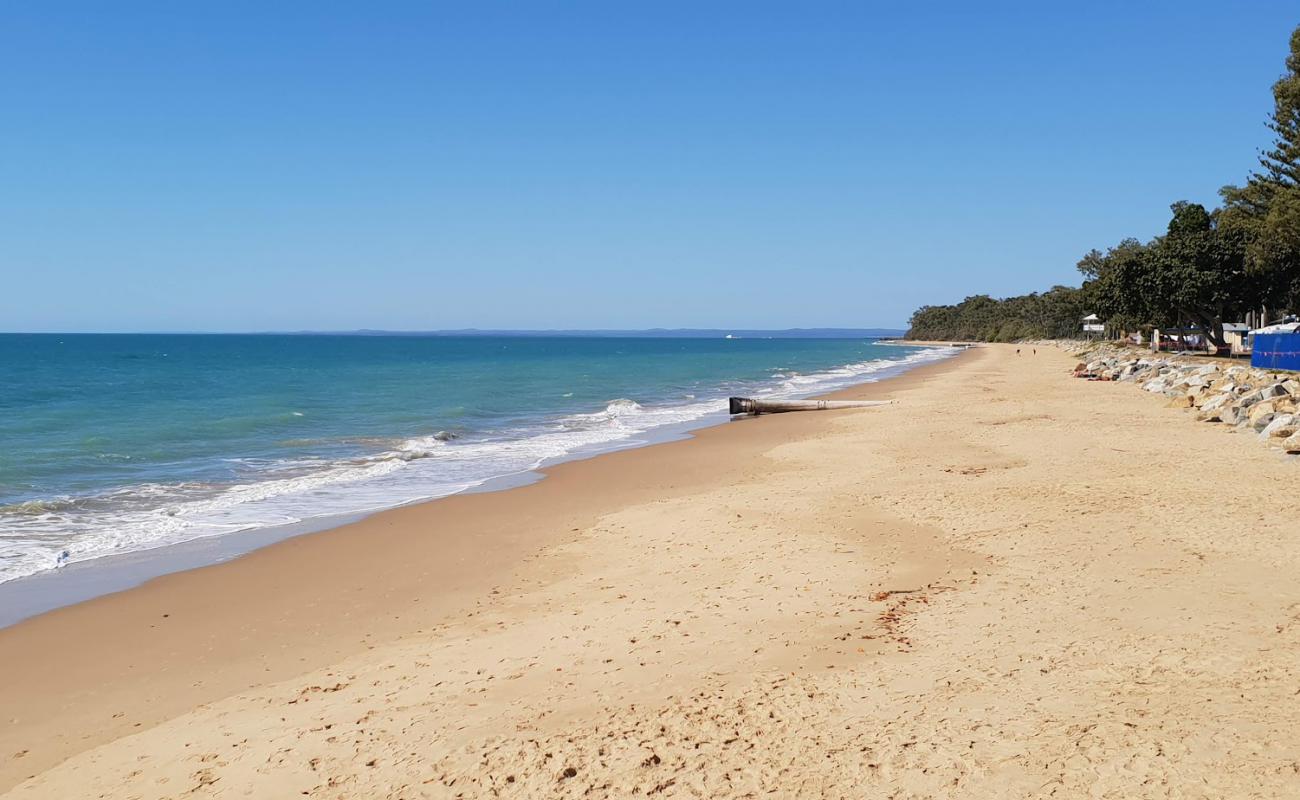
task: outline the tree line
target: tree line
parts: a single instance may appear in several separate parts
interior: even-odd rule
[[[1080,335],[1082,316],[1094,312],[1112,330],[1134,331],[1152,328],[1195,327],[1215,345],[1224,345],[1222,323],[1241,320],[1247,312],[1258,312],[1272,318],[1300,308],[1300,26],[1292,34],[1284,73],[1273,86],[1274,108],[1266,123],[1274,138],[1271,147],[1258,155],[1259,167],[1241,184],[1220,189],[1221,206],[1210,210],[1199,204],[1179,200],[1171,205],[1171,217],[1164,233],[1144,242],[1131,238],[1084,255],[1077,266],[1084,279],[1078,288],[1058,286],[1046,292],[999,299],[980,294],[955,305],[924,306],[911,316],[909,339],[1008,341],[1025,338],[1064,338]]]

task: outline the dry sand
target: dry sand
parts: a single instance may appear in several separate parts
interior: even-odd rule
[[[1062,353],[994,347],[847,396],[897,396],[898,406],[762,418],[704,431],[698,438],[559,466],[540,484],[496,494],[459,497],[378,515],[356,525],[283,543],[225,565],[180,574],[0,631],[0,786],[6,798],[216,798],[633,797],[1300,797],[1300,540],[1295,527],[1299,467],[1217,426],[1200,425],[1129,386],[1070,380]]]

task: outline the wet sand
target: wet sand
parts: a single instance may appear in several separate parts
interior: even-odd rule
[[[765,417],[700,431],[695,438],[557,466],[539,483],[503,492],[447,498],[279,543],[229,563],[178,574],[0,630],[0,788],[17,797],[196,797],[763,796],[1294,796],[1300,789],[1300,595],[1293,498],[1297,467],[1214,426],[1200,426],[1131,387],[1071,381],[1063,353],[990,346],[841,396],[898,398],[892,407]]]

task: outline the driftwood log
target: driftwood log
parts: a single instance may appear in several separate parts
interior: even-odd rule
[[[764,413],[778,413],[798,411],[828,410],[869,407],[889,404],[894,401],[840,401],[818,400],[785,401],[777,400],[759,400],[747,398],[731,397],[729,401],[731,415],[747,414],[756,415]]]

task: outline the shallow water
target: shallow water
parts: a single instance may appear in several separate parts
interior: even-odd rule
[[[363,512],[453,493],[567,457],[643,443],[664,427],[724,419],[727,395],[804,396],[882,376],[947,355],[943,350],[887,346],[860,339],[725,339],[463,336],[140,335],[0,335],[0,582],[53,568],[63,552],[73,562],[328,515]]]

